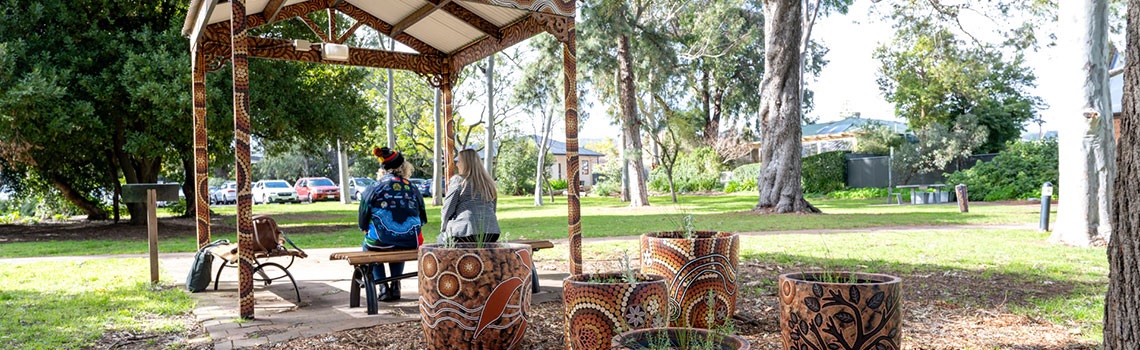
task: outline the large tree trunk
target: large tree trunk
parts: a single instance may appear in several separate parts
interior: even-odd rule
[[[486,132],[484,151],[485,149],[484,162],[484,166],[490,176],[494,178],[494,170],[493,163],[495,154],[494,150],[495,146],[494,142],[495,136],[494,92],[494,77],[495,55],[493,54],[487,57],[486,79],[487,89],[487,124],[485,128]],[[536,197],[540,198],[541,194]]]
[[[1121,148],[1116,163],[1119,173],[1114,182],[1114,191],[1120,196],[1113,204],[1113,234],[1109,239],[1107,252],[1110,264],[1109,283],[1105,304],[1104,333],[1104,349],[1140,349],[1140,293],[1140,149],[1136,146],[1140,139],[1140,126],[1137,122],[1140,111],[1140,63],[1135,58],[1126,62],[1125,69],[1119,144]],[[1140,12],[1140,1],[1132,0],[1128,4],[1126,57],[1140,57]]]
[[[765,19],[765,73],[761,86],[760,124],[761,128],[761,156],[763,167],[758,178],[759,201],[754,210],[765,212],[788,213],[820,212],[803,198],[801,179],[802,160],[801,155],[801,126],[800,65],[800,45],[802,28],[800,0],[765,0],[763,4]]]
[[[59,191],[64,198],[81,209],[88,215],[86,220],[107,220],[107,215],[100,204],[88,198],[74,189],[69,183],[53,178],[51,181],[52,185]]]
[[[619,69],[619,102],[621,106],[623,117],[623,131],[626,140],[625,158],[630,160],[630,166],[634,168],[629,173],[630,205],[636,207],[649,205],[645,171],[641,152],[642,146],[640,133],[641,127],[641,122],[637,112],[632,55],[630,47],[629,36],[624,34],[619,36],[617,54]]]
[[[195,204],[196,193],[195,184],[195,164],[192,150],[187,150],[180,155],[184,173],[184,180],[182,186],[183,194],[186,201],[182,217],[194,218],[197,214]]]
[[[620,140],[618,147],[619,158],[621,163],[620,182],[620,190],[619,197],[621,202],[630,202],[629,179],[629,161],[626,156],[626,139],[624,129],[620,136]]]
[[[1060,2],[1062,35],[1061,43],[1065,46],[1063,64],[1067,73],[1065,85],[1072,89],[1056,103],[1062,125],[1059,135],[1060,189],[1060,204],[1057,224],[1051,240],[1082,246],[1106,243],[1112,234],[1111,213],[1113,198],[1111,187],[1115,173],[1115,147],[1113,139],[1111,109],[1108,86],[1107,5],[1105,0],[1069,0]]]

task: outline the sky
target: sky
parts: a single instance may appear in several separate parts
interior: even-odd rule
[[[855,112],[866,118],[905,121],[894,116],[894,106],[885,100],[876,81],[879,62],[872,57],[873,50],[882,43],[889,42],[894,32],[890,20],[884,19],[880,9],[873,8],[872,1],[856,1],[847,15],[836,14],[818,19],[812,34],[814,39],[830,49],[826,57],[829,62],[823,69],[818,77],[808,79],[807,87],[815,92],[815,109],[808,114],[820,123],[839,120]],[[1031,93],[1048,101],[1053,97],[1066,92],[1057,88],[1058,82],[1063,80],[1057,69],[1051,69],[1051,65],[1055,64],[1057,48],[1044,45],[1037,49],[1026,53],[1026,64],[1037,76],[1037,87],[1028,89]],[[594,139],[618,137],[620,128],[611,124],[611,119],[593,96],[587,95],[583,100],[582,109],[590,115],[580,130],[579,137],[583,139]],[[997,36],[985,28],[1016,26],[1021,23],[999,23],[979,15],[971,17],[967,14],[962,20],[965,27],[978,30],[971,33],[985,41],[998,40]],[[1046,110],[1037,111],[1045,121],[1044,130],[1055,130],[1055,117]],[[563,139],[564,132],[560,121],[553,134],[556,139]],[[530,117],[516,116],[513,123],[526,123]],[[1039,132],[1038,125],[1027,125],[1026,132]],[[478,103],[465,108],[474,109],[484,108]],[[466,113],[479,115],[476,109]],[[533,130],[529,125],[520,130]],[[587,106],[590,101],[594,106]]]

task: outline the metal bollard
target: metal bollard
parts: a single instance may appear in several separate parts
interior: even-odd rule
[[[963,184],[959,184],[955,186],[955,190],[959,209],[961,213],[968,213],[968,200],[967,185]]]
[[[1049,219],[1050,215],[1051,199],[1054,190],[1053,185],[1049,182],[1043,183],[1042,190],[1041,205],[1040,224],[1039,229],[1043,232],[1049,232]]]

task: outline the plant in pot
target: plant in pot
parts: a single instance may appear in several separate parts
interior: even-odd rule
[[[750,349],[750,344],[741,337],[733,335],[736,329],[732,320],[727,320],[714,329],[686,328],[676,327],[654,328],[627,331],[614,337],[611,343],[611,349],[626,349],[630,350],[659,349],[710,350],[717,350]],[[705,300],[708,305],[705,317],[712,318],[716,316],[716,312],[713,307],[716,299],[711,296]],[[710,295],[715,292],[709,290]]]
[[[734,233],[702,231],[695,231],[691,215],[685,215],[681,231],[647,233],[641,236],[642,271],[648,274],[662,275],[667,280],[670,297],[670,326],[678,327],[715,328],[731,318],[735,311],[737,283],[737,269],[739,254],[739,237]]]
[[[895,276],[880,274],[840,272],[809,272],[779,275],[779,301],[781,336],[785,349],[899,349],[901,336],[900,285],[901,279]]]
[[[613,336],[629,330],[666,326],[669,309],[666,281],[663,277],[635,272],[629,268],[629,259],[627,255],[622,270],[618,272],[600,273],[587,273],[572,275],[563,281],[563,300],[565,320],[565,336],[568,350],[586,350],[609,349]]]
[[[531,299],[531,250],[529,245],[504,243],[485,243],[478,241],[474,243],[447,243],[422,245],[419,250],[419,302],[424,338],[430,349],[515,349],[523,337],[527,324],[527,314]]]

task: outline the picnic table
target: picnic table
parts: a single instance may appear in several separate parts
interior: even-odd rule
[[[942,188],[948,186],[945,184],[920,184],[916,185],[905,185],[895,186],[895,189],[910,189],[911,199],[911,204],[928,204],[945,203],[949,201],[949,197],[948,192],[943,191]],[[936,189],[936,192],[927,192],[925,191],[931,188]],[[901,192],[897,195],[900,197],[898,201],[901,205]]]

